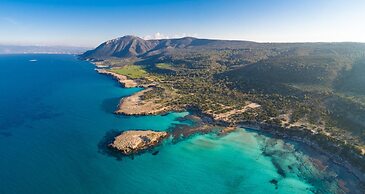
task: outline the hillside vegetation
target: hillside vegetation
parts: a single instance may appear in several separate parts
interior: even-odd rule
[[[128,36],[105,42],[95,49],[87,52],[80,57],[96,61],[102,61],[118,73],[127,74],[132,78],[144,77],[146,73],[156,78],[159,83],[157,89],[151,90],[144,98],[169,99],[162,101],[168,106],[176,109],[194,107],[218,120],[234,125],[248,121],[275,125],[290,129],[309,129],[315,134],[320,134],[337,142],[341,142],[352,149],[359,153],[365,152],[365,44],[353,43],[260,43],[245,41],[234,41],[199,39],[189,37],[180,39],[146,40],[131,36]],[[127,66],[132,63],[137,66]]]

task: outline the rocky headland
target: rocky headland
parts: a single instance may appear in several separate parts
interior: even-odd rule
[[[138,84],[135,80],[129,79],[126,76],[109,71],[105,69],[96,69],[97,72],[101,74],[109,75],[111,76],[119,82],[123,87],[128,88],[137,87],[138,85]]]
[[[171,110],[170,106],[166,106],[163,104],[156,102],[158,99],[153,98],[149,99],[142,99],[145,93],[146,93],[153,90],[153,88],[148,88],[146,89],[124,98],[119,102],[118,108],[115,112],[116,114],[131,115],[153,115],[158,114],[165,113]]]

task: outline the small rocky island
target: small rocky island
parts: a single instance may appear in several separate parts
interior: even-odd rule
[[[123,154],[128,155],[135,154],[158,145],[161,141],[167,137],[168,137],[168,133],[166,132],[160,132],[149,130],[144,131],[140,130],[129,130],[131,131],[126,131],[115,137],[114,141],[110,144],[109,145],[110,147],[119,151]]]

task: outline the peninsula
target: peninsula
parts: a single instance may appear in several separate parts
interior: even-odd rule
[[[205,120],[208,125],[222,126],[230,131],[239,126],[252,127],[266,131],[278,136],[297,140],[322,150],[339,163],[349,164],[353,168],[361,169],[365,173],[365,123],[360,119],[365,117],[365,79],[365,44],[357,43],[259,43],[246,41],[213,40],[188,37],[177,39],[146,40],[133,36],[123,36],[103,43],[95,49],[86,52],[79,57],[99,65],[97,72],[114,76],[124,87],[142,87],[146,89],[121,100],[116,114],[135,115],[162,114],[171,111],[188,110],[201,117],[210,118]],[[365,180],[364,174],[358,175]]]

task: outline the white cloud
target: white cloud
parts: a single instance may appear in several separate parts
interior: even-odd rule
[[[143,38],[147,40],[152,39],[167,39],[170,37],[168,36],[167,36],[159,32],[158,32],[153,35],[147,35],[143,37]]]
[[[179,34],[175,34],[173,37],[172,35],[172,38],[176,38],[191,37],[198,37],[198,34],[196,33],[191,34],[189,33],[183,33]]]
[[[157,39],[165,39],[174,38],[191,37],[196,37],[199,35],[195,33],[194,34],[190,34],[184,33],[171,35],[171,36],[163,34],[159,32],[158,32],[153,35],[147,35],[142,38],[146,40]]]

